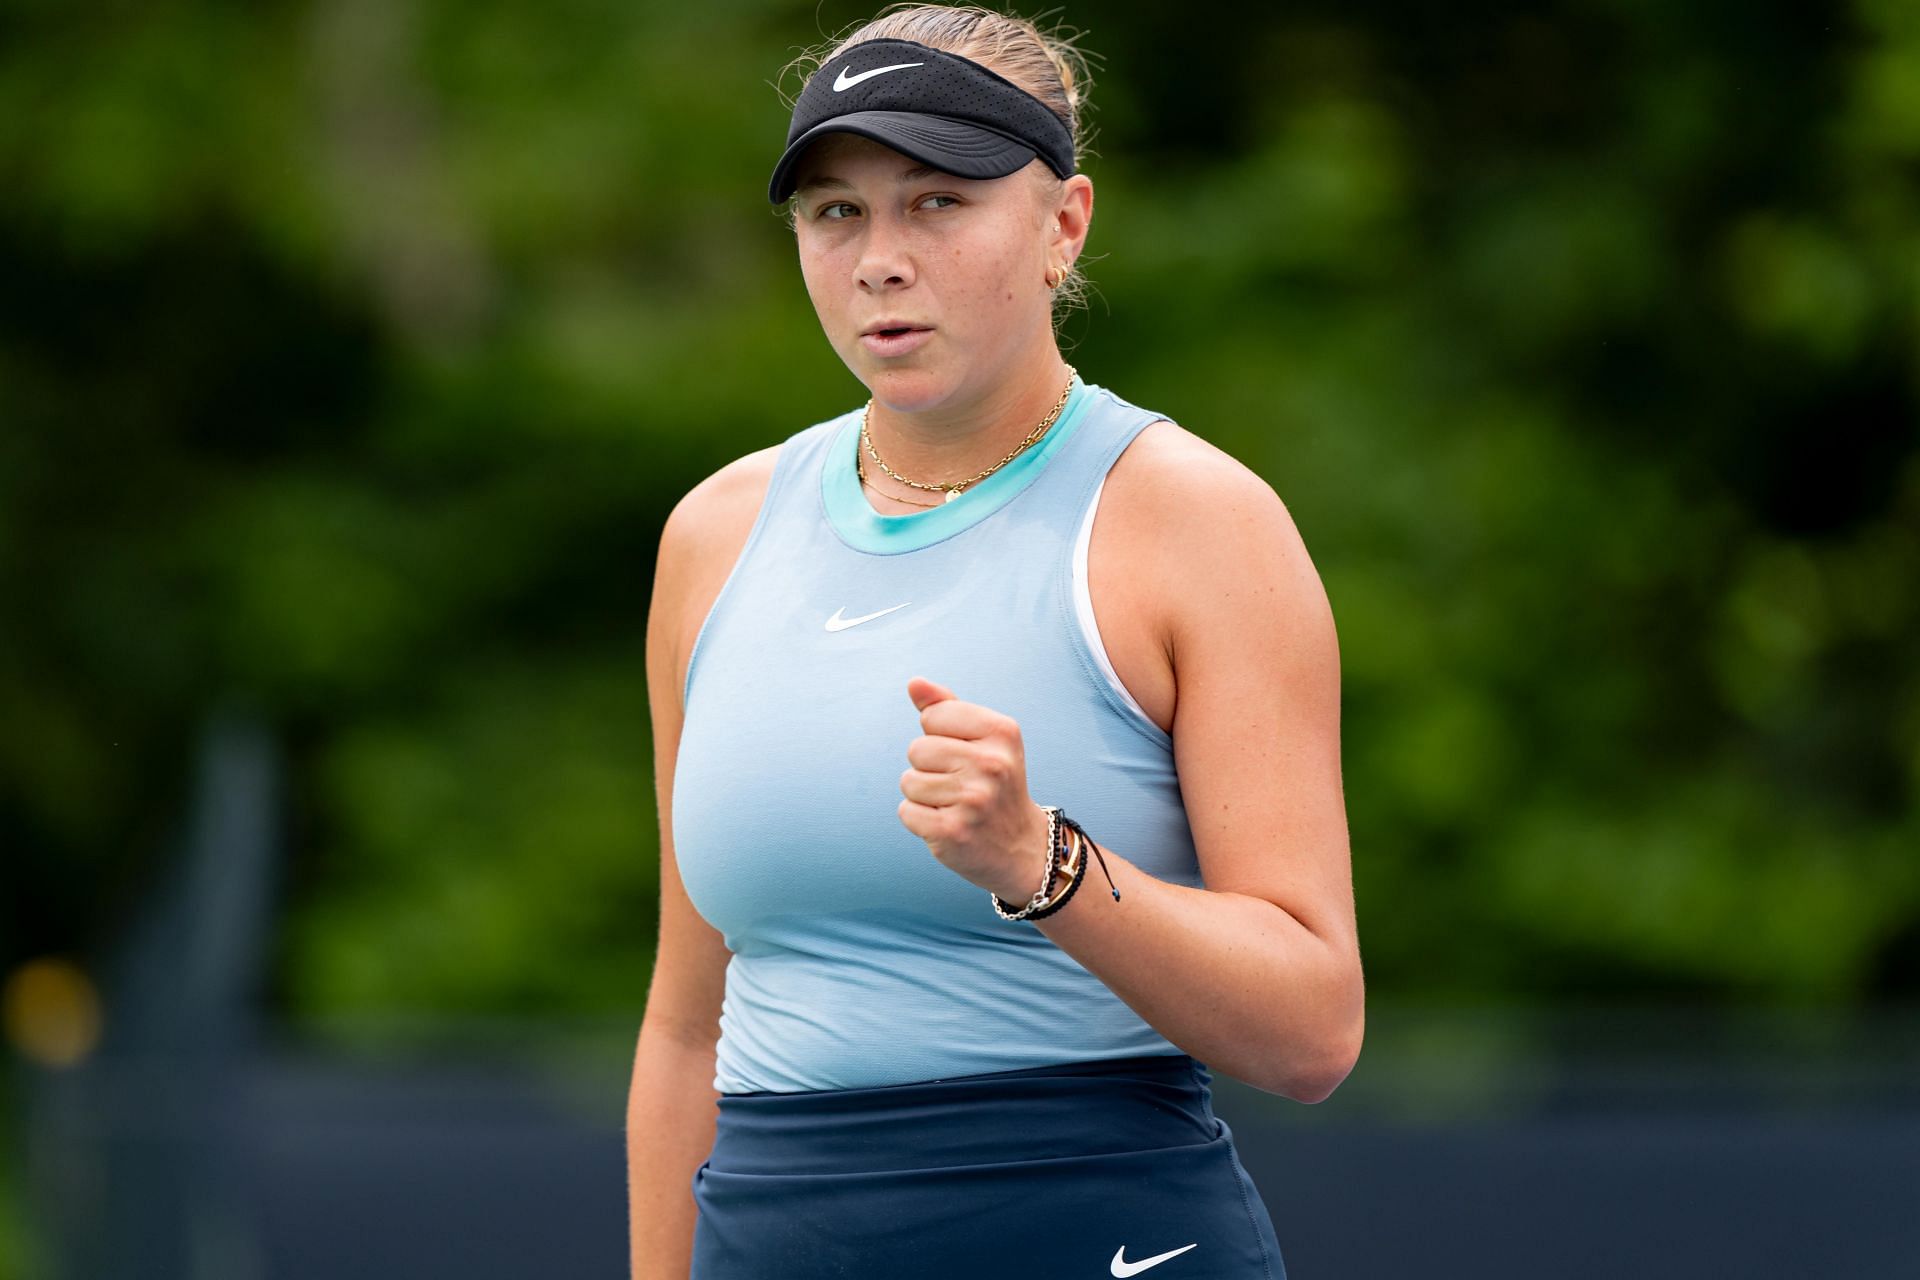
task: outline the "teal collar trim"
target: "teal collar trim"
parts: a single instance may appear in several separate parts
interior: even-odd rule
[[[878,554],[894,554],[924,548],[971,527],[1007,504],[1037,478],[1042,466],[1075,430],[1091,397],[1088,386],[1076,374],[1060,417],[1039,442],[953,500],[920,512],[895,515],[878,513],[866,499],[856,468],[856,454],[860,446],[860,412],[851,414],[831,438],[822,470],[822,494],[827,519],[841,539],[856,550]]]

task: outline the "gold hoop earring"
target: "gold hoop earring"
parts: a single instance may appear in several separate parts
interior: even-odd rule
[[[1064,265],[1056,264],[1048,267],[1046,274],[1046,282],[1049,289],[1057,289],[1067,279],[1068,269]]]

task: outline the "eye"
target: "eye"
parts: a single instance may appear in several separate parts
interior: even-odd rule
[[[836,201],[821,206],[814,215],[816,219],[826,221],[843,221],[858,215],[859,207],[847,201]],[[922,198],[920,208],[942,209],[963,203],[958,197],[949,194],[935,193]],[[945,202],[938,205],[932,202]]]

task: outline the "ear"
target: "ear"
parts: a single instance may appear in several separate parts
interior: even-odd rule
[[[1050,209],[1048,221],[1050,260],[1071,265],[1080,255],[1089,231],[1093,212],[1093,182],[1086,174],[1075,174],[1064,181],[1057,198]]]

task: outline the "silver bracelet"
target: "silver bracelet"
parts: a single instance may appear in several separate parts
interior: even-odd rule
[[[1000,898],[990,891],[990,897],[995,911],[1003,920],[1018,921],[1026,919],[1033,911],[1046,904],[1056,873],[1059,854],[1061,850],[1059,819],[1060,808],[1056,806],[1042,806],[1048,817],[1048,853],[1046,871],[1042,884],[1026,905],[1016,912],[1010,912],[1004,907]]]

